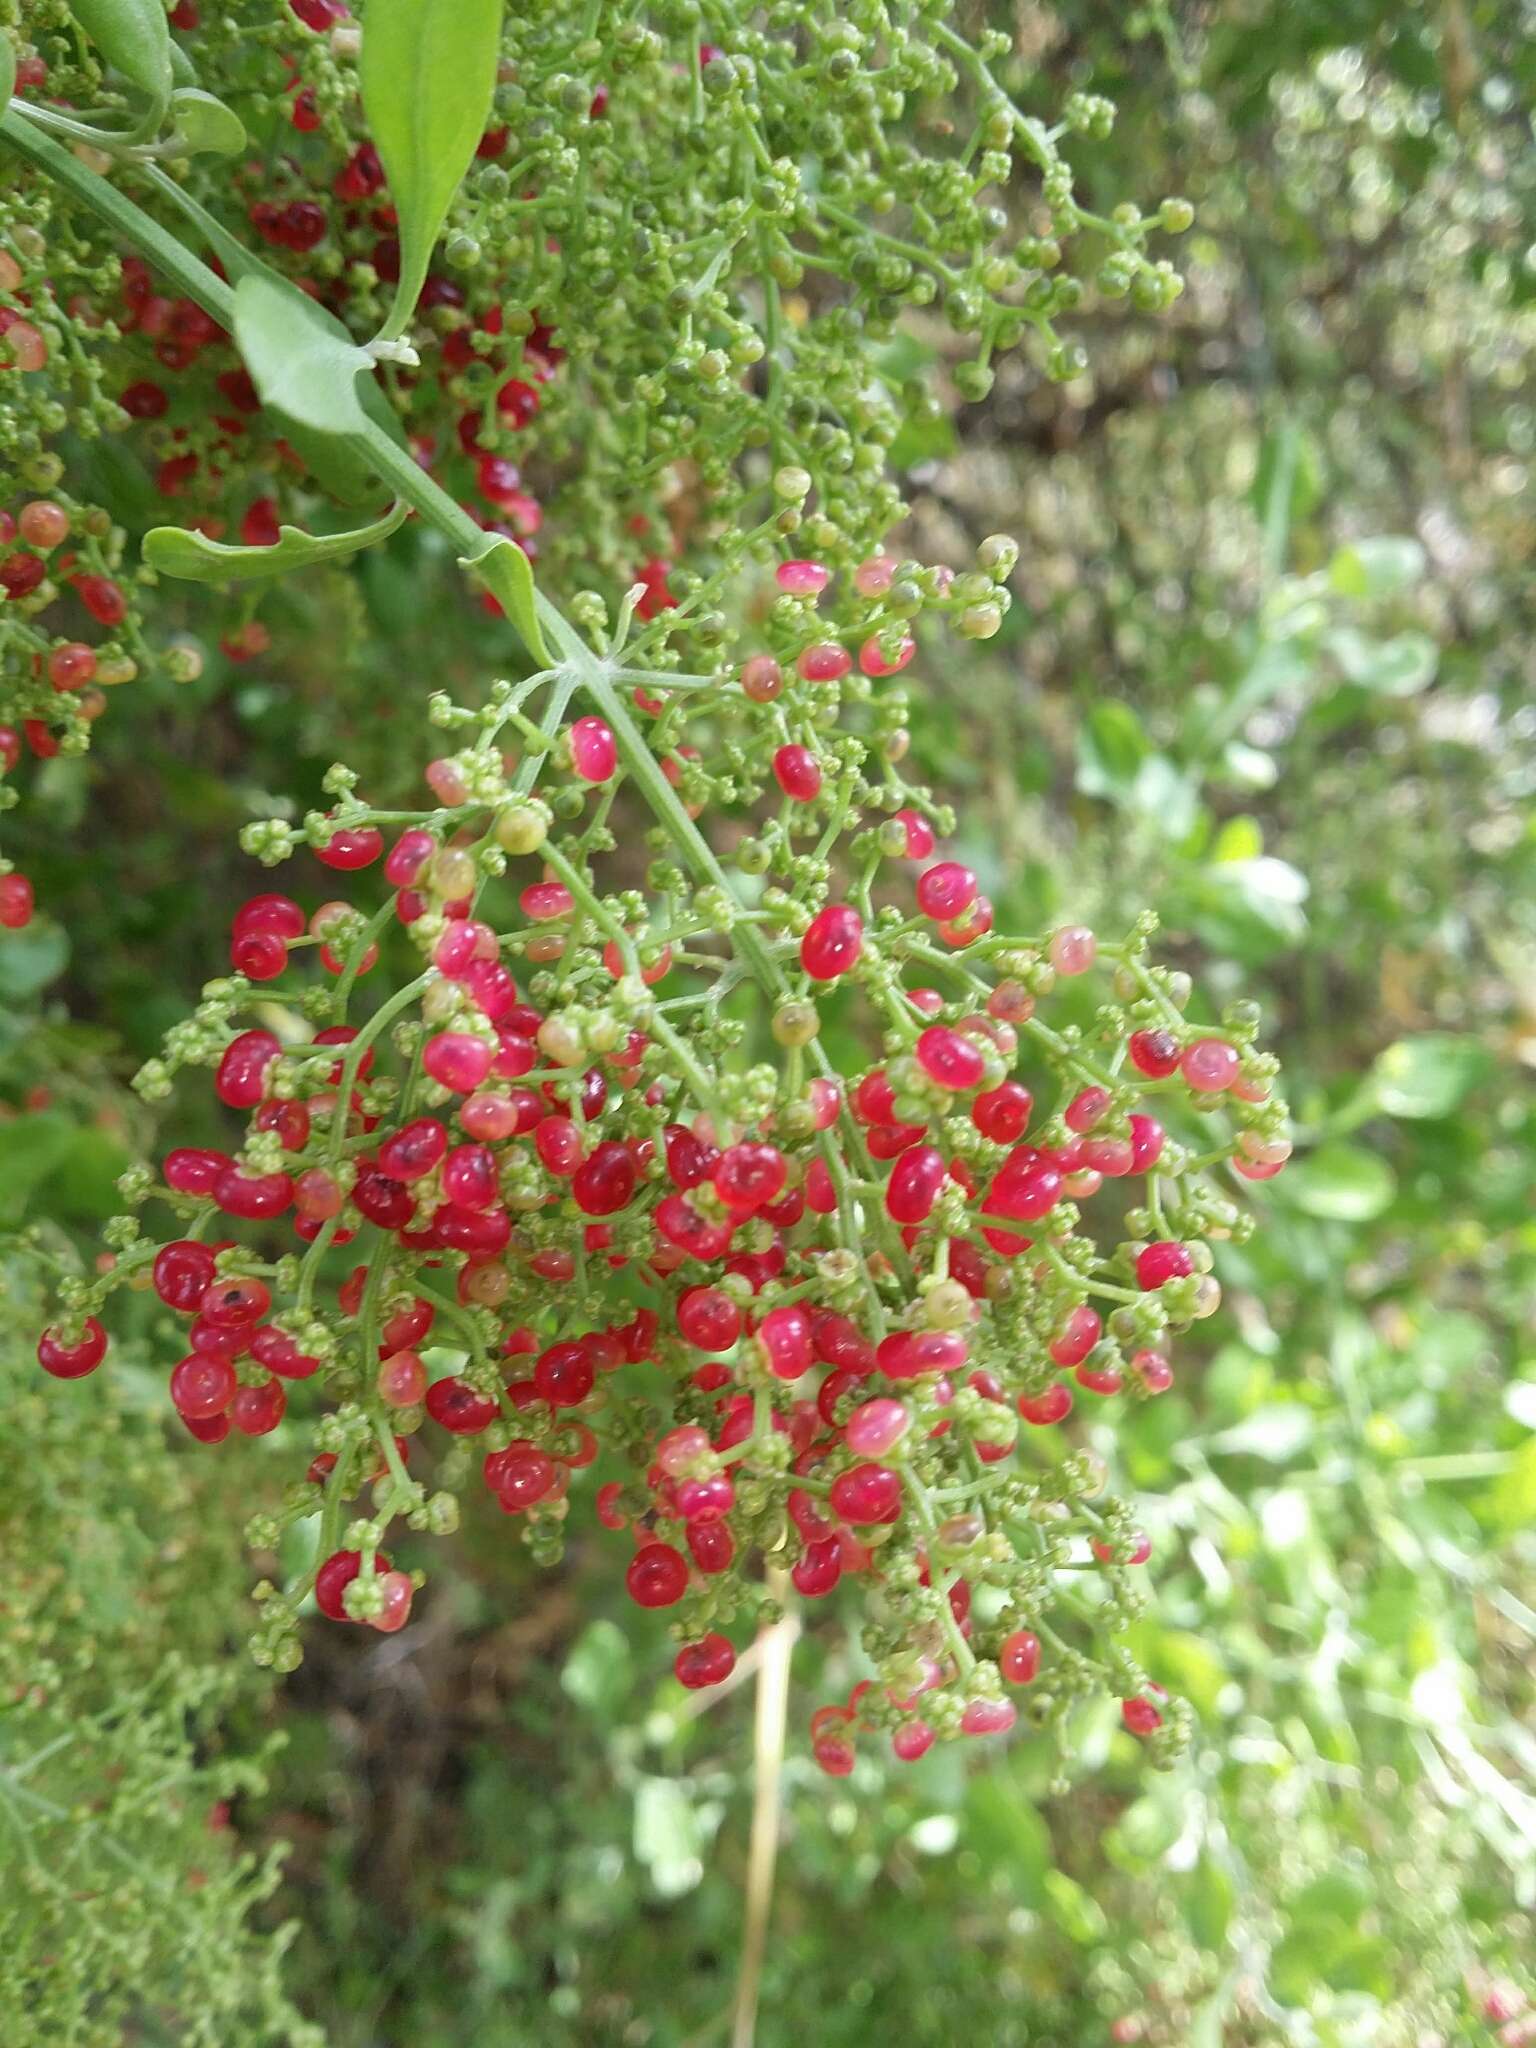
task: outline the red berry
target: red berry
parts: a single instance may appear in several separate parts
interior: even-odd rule
[[[195,1312],[215,1278],[215,1257],[207,1246],[190,1239],[165,1244],[156,1255],[152,1271],[153,1286],[160,1299],[168,1306],[180,1312],[189,1314]]]
[[[968,1091],[978,1087],[986,1072],[985,1058],[975,1041],[948,1027],[931,1025],[918,1036],[915,1049],[917,1059],[929,1077],[940,1087],[953,1091]]]
[[[737,1661],[734,1648],[727,1638],[718,1633],[711,1633],[700,1640],[683,1646],[677,1653],[673,1669],[680,1682],[689,1689],[701,1689],[717,1685],[730,1675]]]
[[[38,1341],[37,1352],[39,1363],[51,1376],[62,1379],[85,1377],[100,1365],[107,1349],[107,1335],[101,1323],[94,1317],[86,1317],[80,1335],[73,1344],[65,1342],[60,1332],[53,1328],[44,1331]]]
[[[1137,1736],[1148,1736],[1162,1725],[1162,1716],[1152,1701],[1142,1695],[1121,1702],[1122,1718],[1127,1730]]]
[[[448,1377],[432,1382],[426,1389],[424,1404],[431,1419],[452,1434],[477,1434],[488,1428],[499,1412],[498,1402],[476,1391],[460,1378]]]
[[[675,1604],[686,1592],[688,1577],[687,1564],[681,1553],[669,1544],[652,1542],[638,1549],[626,1572],[626,1588],[636,1604],[646,1608],[659,1608]]]
[[[316,1603],[323,1614],[336,1621],[350,1620],[343,1603],[345,1589],[361,1574],[362,1554],[356,1551],[338,1551],[327,1558],[318,1569],[314,1588]],[[376,1573],[384,1573],[391,1569],[389,1558],[382,1552],[376,1554],[374,1565]]]
[[[1172,1075],[1179,1065],[1180,1049],[1177,1041],[1167,1030],[1139,1030],[1128,1039],[1128,1050],[1133,1063],[1141,1073],[1150,1078],[1161,1079]]]
[[[829,1498],[834,1511],[843,1519],[854,1524],[893,1523],[901,1513],[902,1489],[900,1477],[894,1470],[877,1464],[859,1464],[842,1473],[833,1481]]]
[[[1138,1284],[1145,1292],[1159,1289],[1172,1279],[1186,1277],[1194,1271],[1192,1256],[1187,1245],[1174,1241],[1155,1241],[1144,1248],[1137,1256],[1136,1273]]]
[[[1037,1636],[1025,1628],[1008,1635],[998,1653],[999,1669],[1006,1682],[1016,1685],[1026,1684],[1033,1680],[1038,1670],[1040,1657],[1040,1645]]]
[[[936,921],[953,921],[977,901],[978,883],[974,872],[960,863],[942,862],[930,868],[919,877],[916,890],[918,905],[924,915]]]
[[[926,1220],[945,1181],[947,1169],[943,1155],[933,1146],[918,1146],[904,1152],[896,1162],[887,1185],[885,1199],[888,1213],[898,1224],[915,1225]]]
[[[281,1051],[280,1042],[273,1033],[263,1030],[249,1030],[237,1036],[225,1049],[215,1073],[215,1091],[222,1102],[235,1109],[253,1109],[264,1096],[267,1069]]]
[[[248,1437],[268,1434],[278,1426],[285,1414],[287,1397],[280,1380],[273,1377],[256,1386],[239,1386],[230,1405],[230,1417],[235,1427]]]
[[[638,1178],[635,1161],[627,1146],[614,1140],[598,1144],[571,1177],[571,1196],[585,1214],[597,1216],[611,1215],[627,1207],[634,1194]]]
[[[234,1367],[228,1359],[213,1354],[193,1352],[181,1360],[173,1370],[170,1379],[170,1393],[173,1404],[184,1419],[207,1420],[226,1411],[235,1393],[237,1384]]]
[[[809,748],[797,745],[785,745],[778,748],[773,757],[772,765],[775,778],[784,794],[793,800],[809,803],[819,795],[822,785],[822,771],[816,757]]]
[[[847,905],[828,905],[813,918],[802,939],[800,953],[802,968],[814,980],[832,980],[848,971],[858,960],[863,946],[863,923],[858,911]]]
[[[714,1288],[694,1288],[682,1297],[677,1308],[678,1327],[684,1339],[697,1348],[709,1352],[725,1352],[736,1342],[742,1327],[742,1313],[735,1301],[726,1293]]]
[[[22,930],[31,920],[34,908],[34,888],[28,877],[17,872],[0,875],[0,929]]]
[[[998,1143],[1011,1144],[1023,1136],[1033,1109],[1033,1099],[1030,1091],[1020,1083],[1009,1080],[994,1089],[978,1095],[971,1105],[971,1119],[982,1135]]]
[[[316,856],[325,866],[343,871],[361,869],[378,859],[383,850],[383,836],[374,826],[337,829],[323,846],[315,849]]]

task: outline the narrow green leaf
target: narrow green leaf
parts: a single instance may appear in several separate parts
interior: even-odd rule
[[[503,536],[487,536],[485,544],[474,556],[460,558],[460,566],[474,571],[497,599],[535,660],[543,667],[553,664],[541,631],[535,604],[535,588],[531,566],[523,550]]]
[[[157,527],[145,535],[142,552],[145,563],[159,573],[193,581],[216,584],[260,579],[289,573],[321,562],[345,559],[385,538],[403,523],[409,507],[399,502],[384,515],[367,525],[335,534],[314,535],[288,525],[280,526],[278,542],[268,546],[233,546],[215,542],[199,533],[174,527]]]
[[[368,423],[356,386],[360,372],[373,370],[373,357],[346,338],[344,330],[303,294],[268,274],[248,274],[240,279],[235,289],[235,334],[240,351],[261,399],[317,433],[328,435],[362,434]]]
[[[9,37],[2,37],[0,41],[0,104],[7,101],[14,95],[16,75],[16,47]]]
[[[394,339],[402,333],[416,304],[438,236],[457,188],[471,165],[490,116],[496,80],[502,12],[501,0],[369,0],[359,69],[360,85],[368,126],[380,156],[398,218],[401,260],[394,302],[380,339]]]
[[[70,12],[95,46],[104,63],[147,96],[153,107],[163,112],[172,91],[172,55],[167,13],[162,0],[70,0]]]
[[[162,152],[167,155],[235,155],[247,146],[247,134],[243,124],[233,110],[215,96],[196,88],[186,87],[173,91],[171,98],[172,133]]]

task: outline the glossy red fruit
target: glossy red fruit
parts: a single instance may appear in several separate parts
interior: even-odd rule
[[[166,1305],[182,1313],[193,1314],[215,1278],[215,1259],[208,1247],[198,1242],[183,1240],[165,1244],[157,1254],[152,1269],[152,1278],[155,1292]]]
[[[343,1603],[344,1590],[361,1574],[362,1556],[359,1551],[338,1551],[326,1559],[317,1570],[314,1590],[316,1603],[322,1613],[333,1620],[342,1621],[350,1620]],[[374,1558],[374,1572],[382,1574],[391,1570],[390,1559],[380,1551]]]
[[[638,1549],[626,1572],[626,1587],[631,1598],[640,1606],[653,1609],[675,1604],[687,1590],[688,1566],[681,1553],[668,1543],[651,1542]]]
[[[863,923],[859,913],[849,905],[828,905],[813,918],[801,941],[800,956],[803,969],[813,980],[832,980],[850,970],[859,959],[863,944]]]
[[[467,1435],[478,1434],[490,1426],[500,1411],[496,1401],[480,1393],[459,1377],[446,1377],[433,1382],[426,1389],[424,1404],[431,1419],[450,1433]]]
[[[1019,1685],[1031,1682],[1037,1674],[1040,1660],[1040,1645],[1037,1636],[1026,1628],[1012,1633],[1005,1639],[998,1652],[998,1666],[1003,1677],[1008,1684]]]
[[[274,1034],[265,1030],[249,1030],[238,1035],[225,1049],[215,1073],[215,1092],[226,1105],[238,1109],[251,1109],[260,1102],[264,1094],[267,1070],[281,1052],[280,1042]]]
[[[173,1404],[182,1417],[193,1420],[206,1420],[228,1409],[237,1387],[236,1372],[228,1359],[194,1351],[179,1362],[170,1375],[170,1393]]]
[[[680,1682],[689,1689],[701,1689],[717,1685],[730,1675],[737,1661],[734,1648],[727,1638],[718,1633],[711,1633],[700,1640],[679,1648],[674,1663],[674,1671]]]
[[[889,1467],[867,1463],[853,1466],[833,1480],[829,1497],[832,1508],[843,1519],[853,1524],[892,1523],[899,1518],[902,1502],[902,1485],[899,1475]]]
[[[87,1317],[84,1322],[79,1336],[70,1344],[57,1329],[46,1329],[38,1340],[37,1354],[40,1365],[54,1378],[71,1379],[87,1376],[101,1364],[107,1350],[107,1335],[101,1323],[95,1317]]]
[[[1138,1285],[1145,1291],[1160,1289],[1170,1280],[1189,1276],[1195,1270],[1189,1247],[1177,1241],[1158,1240],[1148,1245],[1137,1255],[1136,1274]]]

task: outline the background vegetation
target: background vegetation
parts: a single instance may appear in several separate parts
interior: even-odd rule
[[[1078,87],[1120,104],[1098,176],[1194,201],[1185,296],[1168,316],[1090,306],[1092,370],[1064,387],[1010,363],[985,402],[914,408],[897,446],[923,555],[956,557],[997,527],[1024,544],[1004,634],[916,692],[915,750],[964,805],[966,857],[1005,916],[1118,921],[1149,902],[1212,991],[1262,999],[1305,1141],[1290,1172],[1260,1191],[1265,1229],[1223,1268],[1230,1303],[1198,1372],[1116,1425],[1163,1569],[1140,1654],[1194,1702],[1201,1732],[1185,1766],[1154,1780],[1108,1710],[1085,1713],[1066,1772],[1022,1740],[979,1763],[953,1749],[830,1784],[808,1759],[802,1709],[858,1675],[835,1609],[801,1636],[760,2042],[1080,2045],[1112,2040],[1196,2048],[1406,2048],[1527,2038],[1536,1891],[1536,1091],[1536,698],[1531,651],[1536,229],[1530,12],[1494,1],[1158,5],[1016,9],[1016,87],[1045,104]],[[237,1500],[277,1483],[270,1441],[225,1446],[217,1473],[163,1434],[157,1364],[131,1346],[89,1403],[36,1383],[28,1339],[38,1307],[17,1264],[0,1366],[12,1459],[1,1514],[0,2035],[19,2044],[328,2041],[339,2047],[702,2047],[728,2039],[752,1789],[752,1686],[685,1697],[598,1547],[579,1537],[553,1576],[473,1514],[422,1618],[397,1639],[317,1630],[303,1670],[279,1685],[246,1670]],[[201,958],[248,887],[233,833],[279,789],[306,803],[338,754],[403,782],[420,766],[391,753],[389,676],[418,684],[473,663],[472,618],[422,617],[401,550],[285,593],[263,659],[121,693],[87,760],[48,763],[6,840],[54,914],[0,945],[0,1221],[84,1241],[152,1129],[122,1083],[196,994]],[[951,343],[936,322],[888,352],[893,390]],[[88,848],[120,848],[118,889],[100,897]]]

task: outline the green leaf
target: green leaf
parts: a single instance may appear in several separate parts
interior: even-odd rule
[[[628,1639],[615,1623],[601,1617],[589,1624],[575,1641],[561,1671],[561,1688],[578,1704],[604,1720],[616,1718],[626,1704],[633,1682],[633,1659]]]
[[[0,105],[8,101],[14,95],[16,75],[16,46],[9,37],[0,37]]]
[[[25,929],[0,936],[0,1000],[15,1002],[36,994],[63,971],[69,956],[69,943],[62,926],[38,919]]]
[[[705,1839],[698,1815],[684,1785],[670,1778],[642,1777],[636,1785],[633,1840],[635,1858],[646,1866],[655,1887],[665,1897],[678,1897],[699,1885],[705,1872],[701,1854]]]
[[[172,88],[172,56],[168,19],[163,0],[70,0],[70,13],[92,41],[104,63],[145,94],[156,112],[156,123],[170,99]]]
[[[1448,1116],[1489,1072],[1493,1063],[1489,1050],[1473,1038],[1450,1033],[1426,1033],[1398,1041],[1378,1055],[1368,1084],[1379,1109],[1389,1115],[1406,1119],[1430,1119]]]
[[[553,665],[537,616],[532,568],[524,551],[505,536],[487,536],[485,543],[473,556],[459,558],[461,567],[473,570],[496,598],[535,660],[545,667]]]
[[[361,435],[369,423],[356,387],[359,373],[372,370],[375,359],[348,339],[343,328],[305,295],[270,273],[260,272],[241,276],[235,290],[235,338],[260,398],[319,435]]]
[[[286,574],[324,561],[342,560],[387,537],[401,526],[410,509],[401,501],[377,520],[362,527],[328,535],[313,535],[292,526],[281,525],[277,543],[260,547],[232,546],[215,542],[198,532],[172,527],[157,527],[145,535],[142,556],[147,565],[162,574],[205,583],[245,581]]]
[[[1151,748],[1139,717],[1129,705],[1106,698],[1092,705],[1078,737],[1077,787],[1085,794],[1125,802],[1132,792],[1139,771]]]
[[[1326,645],[1347,680],[1359,687],[1384,696],[1404,698],[1418,694],[1435,679],[1440,652],[1432,638],[1420,632],[1405,632],[1384,640],[1341,626],[1328,635]]]
[[[1042,1885],[1052,1918],[1067,1938],[1080,1945],[1089,1945],[1102,1940],[1108,1930],[1108,1922],[1102,1908],[1094,1897],[1065,1872],[1053,1868],[1044,1874]]]
[[[1189,1879],[1185,1894],[1185,1911],[1190,1930],[1198,1944],[1209,1952],[1218,1953],[1224,1949],[1235,1903],[1235,1887],[1228,1869],[1207,1850],[1202,1853]]]
[[[1291,1167],[1275,1184],[1277,1193],[1292,1207],[1314,1217],[1353,1223],[1370,1221],[1388,1209],[1396,1190],[1395,1178],[1386,1161],[1361,1147],[1330,1143]]]
[[[193,87],[175,90],[171,97],[172,135],[164,151],[166,155],[234,155],[246,148],[247,136],[243,123],[230,107],[211,94]]]
[[[398,218],[401,259],[393,306],[380,339],[398,338],[412,315],[449,205],[472,162],[491,113],[497,74],[502,13],[501,0],[369,0],[358,75],[367,123],[382,163]]]
[[[3,1153],[4,1169],[0,1182],[0,1213],[14,1221],[19,1219],[32,1192],[53,1173],[67,1155],[76,1133],[69,1117],[56,1114],[22,1115],[0,1126],[0,1149]]]
[[[1361,540],[1338,550],[1328,564],[1328,577],[1333,589],[1342,596],[1360,599],[1374,599],[1396,594],[1412,587],[1423,574],[1425,563],[1424,550],[1415,539],[1405,536],[1378,536]]]

